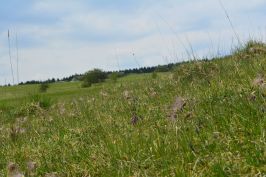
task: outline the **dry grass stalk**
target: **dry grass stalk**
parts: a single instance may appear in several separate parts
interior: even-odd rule
[[[184,99],[180,97],[176,97],[175,101],[171,108],[171,114],[169,115],[169,119],[172,120],[176,120],[177,116],[177,113],[180,111],[182,111],[186,104],[185,100]]]
[[[16,138],[19,136],[17,135],[24,134],[26,131],[26,129],[21,127],[17,125],[12,125],[10,128],[10,136],[13,141],[17,139]]]
[[[126,99],[130,99],[131,98],[131,94],[130,91],[126,90],[123,92],[124,99],[125,98]]]
[[[248,98],[250,102],[251,101],[255,101],[256,99],[255,91],[251,93]]]
[[[22,172],[20,172],[18,165],[12,162],[10,162],[7,167],[7,177],[25,177]]]
[[[35,176],[35,172],[37,168],[37,163],[32,161],[28,161],[30,162],[27,162],[27,167],[28,175],[31,176]]]
[[[264,75],[259,75],[258,77],[253,80],[252,85],[256,87],[260,87],[264,85],[265,84],[265,80],[263,76]]]
[[[131,123],[132,125],[136,125],[138,123],[139,119],[139,117],[138,116],[134,114],[131,119]]]
[[[51,173],[44,174],[46,175],[43,177],[58,177],[59,175],[57,173],[53,172]]]
[[[108,95],[106,92],[102,91],[101,90],[100,95],[103,97],[107,97]]]
[[[252,54],[266,54],[266,50],[265,47],[259,46],[254,46],[256,47],[251,47],[248,52]]]

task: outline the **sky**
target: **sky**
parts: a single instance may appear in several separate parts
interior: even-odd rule
[[[94,68],[98,68],[110,71],[164,64],[192,59],[193,55],[198,58],[213,57],[230,53],[238,44],[237,37],[238,35],[242,44],[249,39],[266,40],[266,0],[254,0],[250,1],[244,0],[197,0],[69,0],[1,0],[0,5],[0,84],[13,83],[11,69],[9,52],[8,31],[10,29],[10,43],[11,63],[13,68],[15,84],[19,81],[36,80],[44,80],[50,78],[60,78],[77,73],[83,73]],[[231,26],[222,7],[224,6],[233,25]]]

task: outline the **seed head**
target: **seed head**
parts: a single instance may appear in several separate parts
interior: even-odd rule
[[[136,125],[138,123],[139,119],[136,115],[133,115],[131,119],[131,123],[132,125]]]
[[[131,97],[130,92],[127,90],[126,89],[123,93],[124,98],[126,99],[130,99]]]
[[[176,119],[176,115],[178,111],[182,111],[186,104],[185,100],[184,99],[180,97],[176,97],[174,104],[173,104],[171,109],[171,113],[169,117],[171,120],[175,120]]]
[[[260,87],[260,86],[264,85],[265,81],[263,76],[261,75],[258,76],[258,77],[253,80],[252,85],[256,87]]]
[[[58,174],[54,172],[50,173],[45,174],[45,176],[43,177],[58,177]]]
[[[18,165],[12,162],[10,162],[7,167],[7,177],[25,177],[19,170],[19,169]]]
[[[32,161],[28,161],[30,162],[27,162],[27,168],[29,172],[34,172],[32,171],[36,170],[37,166],[37,163]]]

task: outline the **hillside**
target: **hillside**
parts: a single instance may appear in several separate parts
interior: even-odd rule
[[[261,176],[266,175],[266,55],[266,48],[264,44],[256,43],[249,43],[229,56],[208,61],[193,61],[179,65],[170,72],[155,75],[149,74],[134,74],[121,78],[115,83],[109,81],[86,88],[80,88],[81,83],[60,83],[52,84],[46,93],[38,94],[38,85],[30,85],[0,88],[0,176],[4,176],[8,173],[18,172],[31,176],[156,176]]]

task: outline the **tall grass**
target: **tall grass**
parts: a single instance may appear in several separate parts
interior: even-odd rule
[[[9,55],[10,67],[12,76],[13,86],[15,83],[14,74],[12,61],[11,52],[10,37],[10,32],[8,29],[8,39],[9,51]]]
[[[20,105],[17,100],[7,99],[0,107],[0,132],[0,176],[6,176],[6,169],[11,162],[15,163],[21,173],[28,173],[28,162],[36,163],[35,176],[53,175],[62,176],[262,176],[266,174],[265,167],[266,160],[265,151],[266,116],[265,87],[264,89],[265,79],[266,54],[255,48],[265,49],[265,46],[258,43],[248,44],[246,47],[229,56],[213,60],[193,61],[181,64],[170,73],[157,73],[157,77],[153,78],[151,74],[133,75],[118,79],[116,83],[105,82],[88,88],[78,89],[68,92],[66,88],[74,89],[68,85],[73,83],[61,83],[56,87],[52,85],[48,93],[41,95],[33,96],[29,99],[26,92]],[[170,122],[169,115],[174,118]],[[258,84],[254,84],[256,79]]]
[[[16,32],[16,55],[17,59],[16,57],[17,61],[16,59],[17,63],[17,83],[18,85],[20,81],[19,72],[19,53],[18,49],[19,51],[18,46],[18,37]]]

